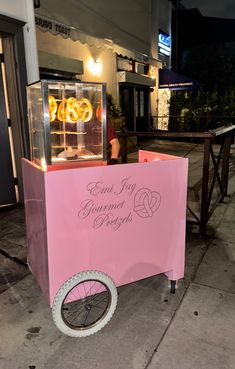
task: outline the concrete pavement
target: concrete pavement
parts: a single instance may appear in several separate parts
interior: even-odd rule
[[[34,278],[26,267],[0,254],[1,287],[0,302],[0,325],[1,329],[0,352],[0,369],[177,369],[235,369],[235,229],[234,225],[235,213],[235,182],[234,157],[232,157],[228,196],[223,204],[219,205],[209,223],[209,236],[204,239],[193,233],[187,233],[186,252],[186,266],[184,279],[180,282],[175,295],[170,294],[167,278],[163,275],[150,278],[119,288],[119,298],[116,312],[106,327],[95,335],[82,339],[71,338],[63,335],[55,326],[52,319],[51,311]],[[26,250],[24,212],[23,208],[19,208],[0,215],[0,235],[1,249],[26,263]],[[191,155],[190,189],[198,180],[193,165],[198,166],[201,159],[199,146],[198,151]],[[182,147],[178,152],[182,156]]]

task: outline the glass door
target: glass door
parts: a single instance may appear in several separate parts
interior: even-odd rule
[[[124,85],[120,85],[120,104],[122,112],[125,117],[125,128],[129,131],[135,131],[148,132],[150,129],[150,89],[148,88]]]
[[[136,90],[135,97],[136,109],[135,107],[136,119],[136,131],[144,132],[148,132],[150,128],[150,116],[149,97],[150,91],[147,89],[137,88]]]
[[[134,88],[129,86],[123,85],[120,84],[120,104],[122,111],[123,116],[125,116],[125,126],[126,130],[131,131],[135,131],[135,123],[134,104]]]

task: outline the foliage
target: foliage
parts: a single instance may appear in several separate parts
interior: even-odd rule
[[[107,109],[107,114],[112,118],[116,118],[121,117],[122,113],[120,107],[115,104],[114,104],[112,95],[107,93],[106,95]]]
[[[235,117],[235,88],[231,88],[226,91],[225,95],[219,95],[217,91],[211,92],[201,90],[195,91],[181,91],[173,92],[170,102],[170,116],[168,129],[171,131],[183,131],[200,132],[214,129],[226,124],[233,122]]]
[[[199,45],[189,48],[183,53],[179,72],[199,81],[203,86],[200,90],[194,91],[182,91],[172,92],[170,103],[170,109],[169,130],[174,131],[190,131],[197,132],[211,130],[228,123],[233,123],[235,118],[235,44],[231,44],[221,43],[222,44]]]

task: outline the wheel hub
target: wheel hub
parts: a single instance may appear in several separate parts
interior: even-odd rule
[[[90,304],[86,304],[85,306],[85,310],[90,311],[92,309],[92,305]]]

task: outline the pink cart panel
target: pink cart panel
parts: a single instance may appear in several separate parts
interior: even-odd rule
[[[73,275],[82,271],[95,270],[105,273],[113,280],[116,286],[122,285],[164,272],[172,281],[184,277],[185,232],[188,159],[143,151],[139,151],[139,163],[108,166],[90,167],[44,171],[23,158],[23,165],[28,252],[28,262],[51,306],[56,293],[62,284]]]

